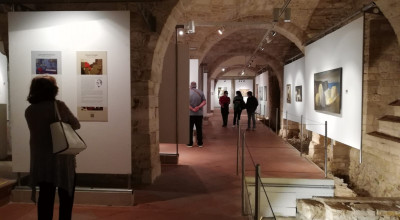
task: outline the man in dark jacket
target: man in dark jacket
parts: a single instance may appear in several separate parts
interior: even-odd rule
[[[251,91],[248,91],[247,94],[248,98],[246,104],[247,113],[248,117],[248,126],[247,130],[250,130],[251,120],[253,121],[253,125],[252,129],[255,130],[256,126],[255,116],[255,112],[257,108],[258,104],[258,100],[253,96]]]

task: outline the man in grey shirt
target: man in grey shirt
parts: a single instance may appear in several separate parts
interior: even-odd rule
[[[197,85],[196,86],[196,82],[191,82],[190,89],[190,103],[189,107],[190,111],[190,131],[189,136],[190,136],[189,140],[190,140],[189,144],[187,144],[188,148],[193,146],[193,128],[194,124],[196,126],[197,140],[198,147],[203,147],[202,134],[203,109],[203,106],[206,105],[206,100],[204,94],[201,90],[196,89]]]

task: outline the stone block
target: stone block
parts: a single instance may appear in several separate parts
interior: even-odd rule
[[[325,220],[325,208],[324,204],[318,201],[310,199],[300,199],[295,203],[297,203],[297,207],[298,219],[304,220],[308,219],[321,220]]]

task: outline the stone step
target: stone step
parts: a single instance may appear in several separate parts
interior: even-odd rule
[[[389,104],[389,105],[394,106],[400,106],[400,99],[399,99],[395,101]]]
[[[15,180],[11,180],[0,178],[0,207],[4,205],[9,203],[12,189],[15,186],[16,182]]]
[[[379,124],[378,131],[378,132],[386,134],[391,136],[400,138],[400,116],[386,115],[377,120]]]
[[[393,136],[383,133],[376,131],[368,133],[369,135],[383,139],[398,143],[400,143],[400,138],[398,137]]]

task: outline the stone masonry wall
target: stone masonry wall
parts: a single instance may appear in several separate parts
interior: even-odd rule
[[[374,131],[380,131],[379,126],[378,119],[386,114],[399,116],[399,107],[389,106],[390,103],[400,98],[400,49],[394,32],[389,22],[382,16],[378,15],[366,14],[365,24],[364,45],[364,69],[363,114],[362,163],[360,163],[360,150],[352,148],[338,142],[333,141],[328,152],[328,170],[335,175],[346,179],[359,195],[379,197],[400,197],[400,184],[398,180],[400,177],[400,143],[394,141],[373,136],[367,133]],[[323,141],[323,137],[317,134],[313,134],[313,139],[310,145],[310,157],[320,166],[323,160],[320,146]],[[392,134],[399,133],[399,127],[392,127]]]
[[[379,130],[379,124],[376,120],[387,114],[394,115],[394,107],[388,104],[400,98],[400,48],[396,36],[391,25],[387,19],[382,16],[377,15],[367,14],[365,19],[364,50],[364,75],[363,126],[363,136],[362,163],[359,165],[359,152],[355,149],[351,149],[350,155],[351,161],[349,172],[350,182],[356,188],[367,191],[372,196],[384,196],[391,197],[400,196],[400,184],[398,180],[400,177],[400,143],[371,136],[368,132]]]

